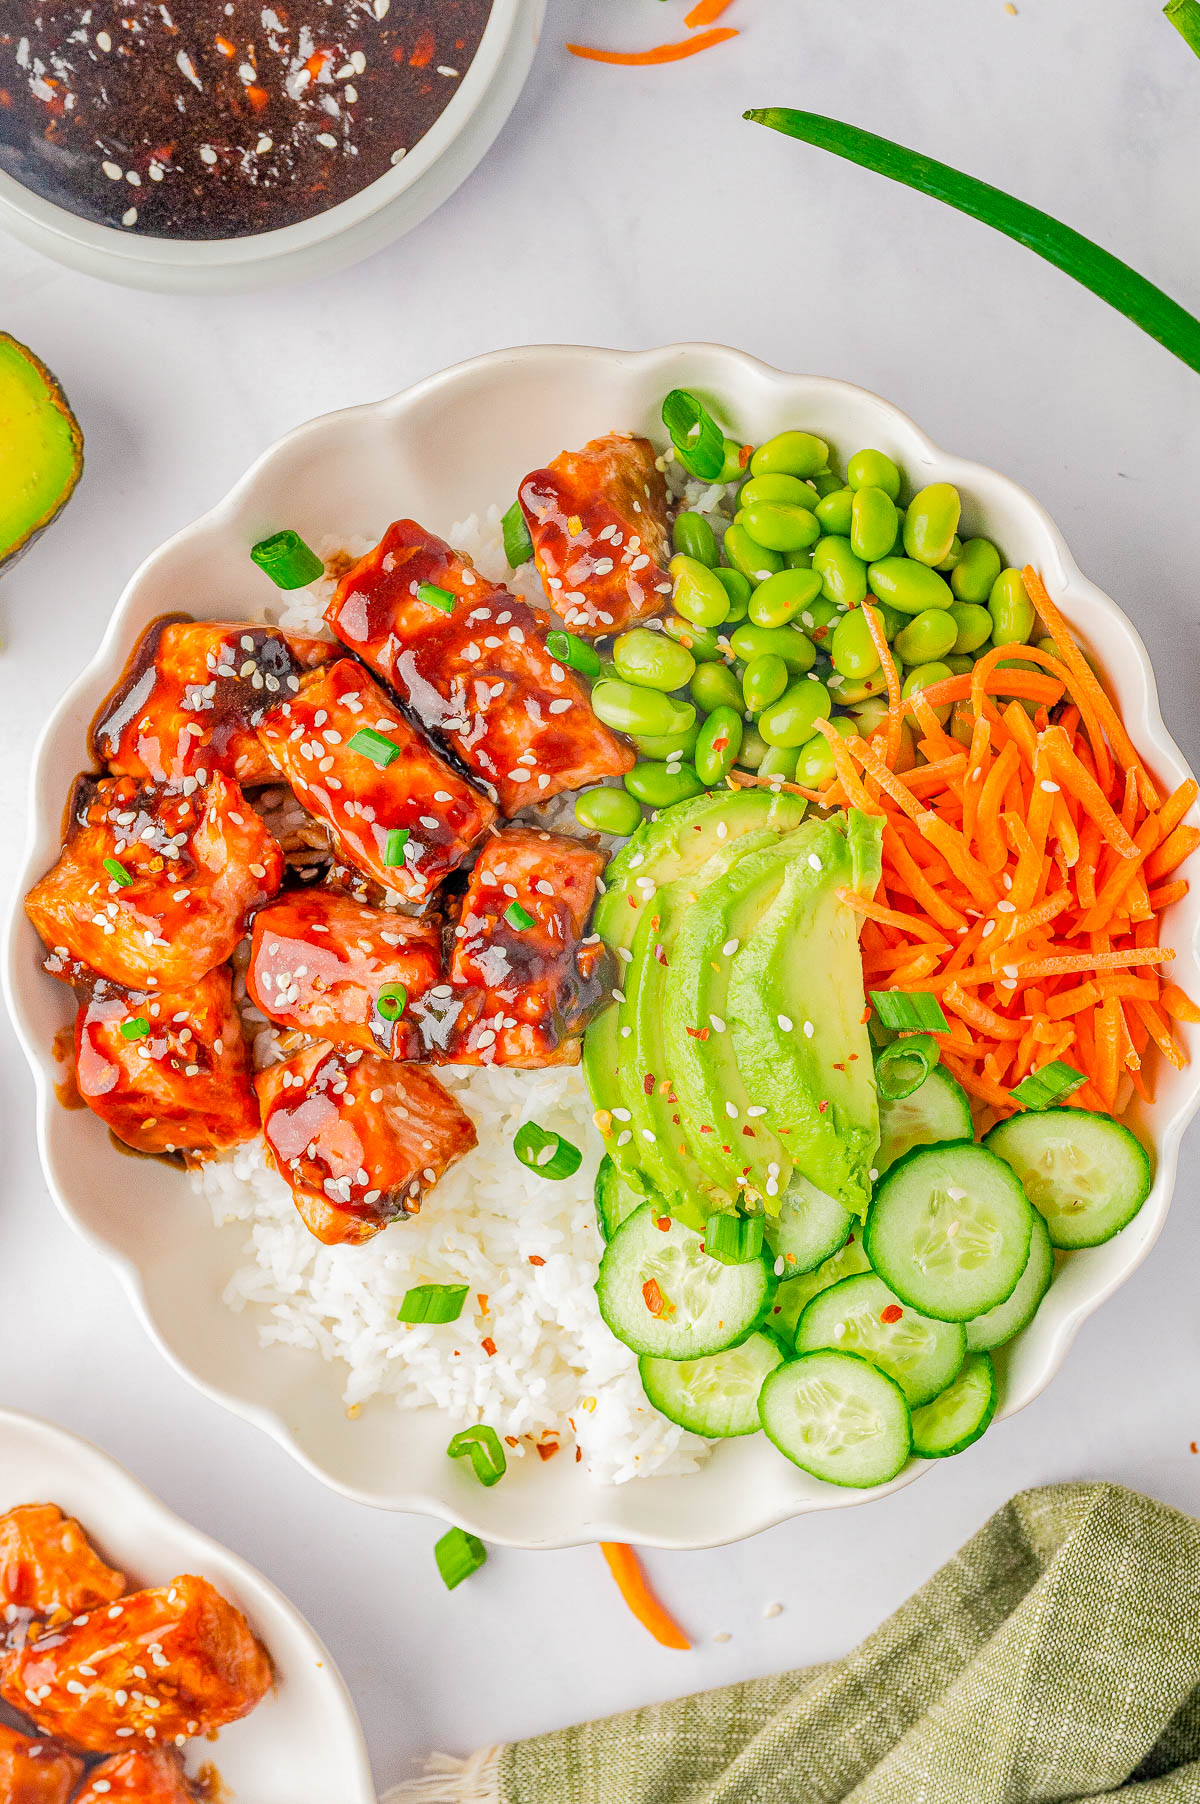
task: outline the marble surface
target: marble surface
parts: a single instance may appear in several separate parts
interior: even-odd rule
[[[1167,721],[1194,764],[1199,763],[1197,572],[1200,568],[1200,381],[1120,318],[1022,250],[908,192],[741,122],[744,106],[787,102],[856,120],[1010,188],[1094,235],[1194,308],[1200,306],[1200,226],[1193,179],[1200,146],[1200,68],[1157,10],[1108,0],[993,0],[735,1],[739,39],[671,69],[619,70],[567,58],[564,37],[636,45],[679,30],[682,0],[555,0],[530,84],[489,159],[440,213],[403,242],[344,276],[265,295],[197,301],[132,294],[65,272],[11,242],[0,243],[0,325],[33,344],[64,381],[88,434],[88,471],[67,516],[0,585],[0,869],[12,870],[23,825],[29,747],[50,704],[91,652],[126,576],[161,539],[209,505],[276,435],[314,413],[389,392],[464,356],[512,343],[552,340],[643,346],[681,337],[729,341],[779,364],[858,380],[904,406],[942,443],[1018,477],[1060,522],[1082,566],[1137,621],[1157,666]],[[867,1632],[1019,1486],[1104,1475],[1200,1510],[1200,1338],[1195,1307],[1200,1188],[1186,1147],[1172,1216],[1152,1257],[1084,1331],[1052,1390],[967,1456],[871,1509],[812,1517],[719,1552],[649,1556],[654,1582],[698,1639],[691,1656],[658,1650],[624,1612],[596,1552],[495,1553],[483,1574],[448,1598],[433,1568],[434,1522],[367,1512],[325,1491],[266,1439],[198,1396],[151,1351],[112,1275],[71,1235],[46,1198],[30,1124],[32,1086],[6,1023],[0,1043],[4,1128],[0,1210],[0,1398],[94,1437],[184,1514],[256,1563],[304,1608],[340,1662],[360,1707],[381,1789],[408,1775],[431,1745],[459,1750],[842,1651]]]

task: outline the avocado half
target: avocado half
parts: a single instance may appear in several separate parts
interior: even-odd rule
[[[58,381],[34,353],[11,336],[0,331],[0,570],[15,560],[55,518],[68,501],[83,470],[83,434]]]

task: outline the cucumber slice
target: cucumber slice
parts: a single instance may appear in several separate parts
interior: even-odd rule
[[[818,1295],[808,1305],[799,1322],[795,1342],[798,1354],[823,1348],[860,1354],[899,1384],[911,1409],[927,1403],[953,1382],[966,1356],[966,1334],[960,1324],[931,1319],[900,1303],[879,1277],[871,1273],[849,1277]]]
[[[865,1252],[873,1268],[900,1299],[929,1316],[948,1321],[966,1321],[996,1306],[1012,1294],[1027,1263],[1032,1233],[1032,1211],[1019,1181],[1006,1163],[985,1148],[966,1141],[914,1149],[892,1167],[878,1185],[864,1229]]]
[[[1045,1221],[1035,1208],[1033,1216],[1030,1251],[1024,1272],[1009,1298],[992,1310],[966,1323],[967,1346],[970,1351],[990,1350],[1007,1342],[1031,1322],[1049,1287],[1054,1274],[1054,1256]]]
[[[902,1469],[911,1452],[911,1420],[902,1391],[890,1378],[856,1354],[822,1350],[811,1352],[784,1363],[765,1380],[759,1402],[760,1419],[767,1436],[788,1459],[817,1478],[839,1485],[866,1488],[887,1482]]]
[[[862,1246],[861,1231],[856,1229],[843,1247],[814,1271],[791,1280],[781,1280],[766,1326],[784,1342],[789,1352],[793,1348],[798,1321],[812,1298],[845,1278],[871,1269]]]
[[[609,1240],[623,1221],[648,1199],[645,1188],[636,1174],[621,1172],[606,1153],[598,1167],[594,1188],[594,1198],[599,1228],[603,1238]]]
[[[644,1204],[619,1227],[602,1255],[596,1288],[601,1315],[613,1333],[637,1354],[688,1362],[740,1345],[763,1323],[773,1300],[777,1283],[764,1257],[740,1265],[726,1265],[704,1253],[700,1233],[661,1214],[656,1205]]]
[[[739,1346],[695,1362],[643,1357],[639,1360],[639,1372],[647,1398],[658,1411],[683,1429],[710,1438],[730,1438],[758,1432],[761,1427],[758,1410],[759,1393],[766,1378],[786,1357],[773,1335],[757,1331]]]
[[[799,1172],[793,1172],[777,1216],[767,1215],[765,1221],[765,1241],[774,1260],[784,1260],[784,1270],[778,1273],[780,1280],[812,1271],[844,1246],[856,1219],[834,1198],[821,1191]]]
[[[981,1437],[989,1425],[995,1412],[997,1397],[994,1369],[990,1355],[984,1350],[970,1354],[955,1380],[940,1396],[912,1413],[912,1446],[914,1454],[923,1458],[943,1458],[959,1453]]]
[[[879,1097],[880,1144],[875,1163],[880,1175],[915,1146],[975,1138],[969,1099],[957,1081],[939,1065],[933,1069],[913,1093],[902,1099],[892,1101]]]
[[[1052,1245],[1065,1249],[1085,1248],[1106,1242],[1130,1222],[1148,1197],[1153,1179],[1148,1154],[1133,1134],[1110,1117],[1075,1108],[1056,1108],[1012,1116],[992,1129],[983,1143],[1014,1170],[1031,1202],[1046,1220]]]

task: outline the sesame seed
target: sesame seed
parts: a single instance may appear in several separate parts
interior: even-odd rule
[[[777,1017],[777,1023],[780,1029],[785,1032],[789,1032],[793,1031],[793,1021],[785,1015],[779,1014]]]

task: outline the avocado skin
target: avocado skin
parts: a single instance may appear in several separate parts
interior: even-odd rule
[[[0,497],[0,571],[13,565],[51,523],[69,500],[83,470],[83,433],[56,378],[36,354],[9,334],[0,332],[0,484],[11,484],[9,497]],[[22,468],[19,432],[30,424],[43,426],[41,447],[30,446],[30,457],[37,448],[63,460],[61,475],[50,468],[50,487],[28,463]],[[31,491],[26,501],[31,513],[23,519],[16,504],[25,498],[18,483]],[[4,524],[6,514],[14,517]]]

